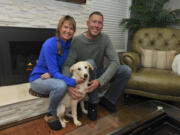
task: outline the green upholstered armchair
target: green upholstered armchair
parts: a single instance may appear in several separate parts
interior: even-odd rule
[[[127,94],[133,94],[152,98],[157,99],[175,101],[180,101],[180,76],[179,76],[173,72],[172,72],[171,68],[164,68],[156,66],[164,61],[164,57],[168,54],[165,53],[172,51],[170,52],[175,52],[174,55],[175,55],[180,52],[180,30],[167,28],[145,28],[143,29],[139,29],[134,36],[132,46],[132,52],[127,52],[123,53],[120,57],[121,64],[125,64],[130,66],[133,72],[132,73],[130,80],[129,80],[125,90],[126,95]],[[143,50],[149,50],[152,52],[151,55],[152,58],[142,58],[146,55]],[[148,53],[146,57],[151,57]],[[152,63],[155,62],[156,61],[155,67]],[[143,62],[147,64],[142,64],[144,59],[146,60]],[[173,60],[173,58],[171,58],[171,63]],[[158,56],[160,57],[157,57],[157,51],[158,52]],[[155,60],[159,59],[159,61]],[[150,64],[148,63],[151,62]]]

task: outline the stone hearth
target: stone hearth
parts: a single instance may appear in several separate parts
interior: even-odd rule
[[[47,112],[48,104],[48,98],[41,98],[30,95],[28,89],[29,91],[30,84],[28,83],[22,83],[24,84],[20,84],[8,86],[4,86],[0,87],[0,96],[1,94],[0,103],[0,126],[6,125],[12,123],[29,118],[43,114]]]

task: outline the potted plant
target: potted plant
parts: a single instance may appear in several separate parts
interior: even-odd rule
[[[133,33],[139,29],[141,28],[152,27],[167,27],[167,26],[176,24],[180,23],[180,19],[179,17],[180,13],[180,9],[172,10],[173,11],[166,9],[163,8],[165,3],[169,2],[169,0],[134,0],[132,1],[132,5],[130,8],[131,14],[131,18],[126,18],[122,19],[121,24],[122,25],[124,25],[125,29],[127,29],[131,32]]]

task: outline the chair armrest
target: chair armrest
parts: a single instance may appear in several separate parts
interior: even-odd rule
[[[120,60],[121,64],[127,65],[131,68],[133,72],[136,72],[140,66],[140,58],[138,54],[134,52],[127,52],[123,53],[120,57]]]

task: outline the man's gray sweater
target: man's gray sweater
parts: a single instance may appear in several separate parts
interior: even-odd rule
[[[72,45],[71,45],[69,54],[67,59],[63,66],[63,74],[67,76],[70,76],[70,74],[69,70],[71,65],[78,61],[83,61],[88,59],[92,59],[95,61],[97,68],[103,69],[104,67],[103,62],[104,64],[104,58],[106,57],[108,59],[109,63],[108,67],[104,73],[98,78],[97,79],[99,82],[101,86],[102,86],[110,80],[113,76],[119,67],[120,65],[118,56],[114,49],[111,41],[107,34],[101,33],[100,34],[95,40],[89,39],[86,37],[85,33],[84,33],[80,35],[73,38]]]

